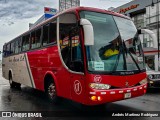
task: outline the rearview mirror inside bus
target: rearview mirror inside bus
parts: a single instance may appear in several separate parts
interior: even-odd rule
[[[84,44],[87,45],[94,45],[94,34],[93,27],[90,21],[86,19],[81,19],[80,21],[80,25],[82,25],[84,30]]]

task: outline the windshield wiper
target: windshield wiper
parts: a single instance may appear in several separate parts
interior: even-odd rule
[[[136,65],[136,67],[137,67],[139,71],[141,71],[139,65],[138,64],[131,53],[126,46],[124,40],[122,40],[122,46],[120,46],[119,52],[115,65],[114,65],[112,73],[114,73],[116,70],[118,66],[119,60],[122,52],[123,53],[127,54],[126,55],[126,57],[128,52],[129,54]],[[127,70],[127,65],[126,67],[127,64],[125,56],[123,56],[124,60],[124,69]],[[123,54],[123,55],[124,55],[125,54]]]
[[[119,61],[121,54],[122,50],[121,46],[119,49],[119,53],[117,58],[116,61],[116,62],[113,68],[112,73],[116,71]]]
[[[132,59],[136,65],[139,71],[141,71],[140,68],[138,64],[131,53],[126,46],[124,40],[122,41],[125,48],[126,52],[128,52]]]

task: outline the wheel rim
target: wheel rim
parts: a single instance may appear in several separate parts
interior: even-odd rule
[[[48,93],[50,98],[53,99],[54,99],[54,98],[56,95],[56,89],[55,84],[51,83],[48,88]]]

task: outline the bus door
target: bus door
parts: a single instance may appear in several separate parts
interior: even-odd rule
[[[64,32],[65,34],[61,41],[59,42],[60,46],[61,57],[63,61],[64,67],[67,67],[65,68],[61,68],[59,74],[58,76],[57,74],[57,79],[58,79],[60,84],[59,85],[60,88],[63,88],[63,91],[60,91],[62,95],[63,96],[71,98],[76,101],[79,102],[77,101],[81,102],[83,98],[84,86],[83,73],[83,61],[80,42],[79,41],[79,35],[74,33],[75,34],[74,36],[69,33],[66,35],[67,32]]]
[[[67,77],[66,78],[62,80],[63,84],[61,82],[61,88],[65,88],[66,91],[63,90],[65,93],[70,95],[70,98],[75,101],[82,101],[84,94],[83,96],[84,90],[83,69],[83,64],[80,40],[79,35],[79,30],[77,22],[76,15],[72,13],[66,13],[68,14],[64,14],[59,17],[59,42],[60,52],[62,60],[63,66],[64,66],[66,71],[65,72],[61,77],[65,76]],[[70,76],[66,76],[67,75],[68,75]],[[64,84],[65,83],[67,84]]]
[[[72,99],[78,102],[83,102],[84,98],[85,87],[83,86],[85,86],[84,83],[85,85],[83,70],[83,62],[82,51],[80,42],[79,33],[78,28],[74,28],[76,29],[71,32],[70,40],[71,38],[71,59],[69,68],[72,70],[70,77],[71,81],[71,93]]]

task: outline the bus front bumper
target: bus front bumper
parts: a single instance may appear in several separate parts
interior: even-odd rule
[[[86,100],[84,104],[89,105],[95,105],[102,104],[110,102],[118,101],[120,100],[129,99],[135,97],[141,96],[145,94],[146,93],[147,85],[148,84],[144,84],[144,85],[137,86],[129,88],[116,89],[104,90],[97,90],[90,92],[89,91],[89,96]]]

